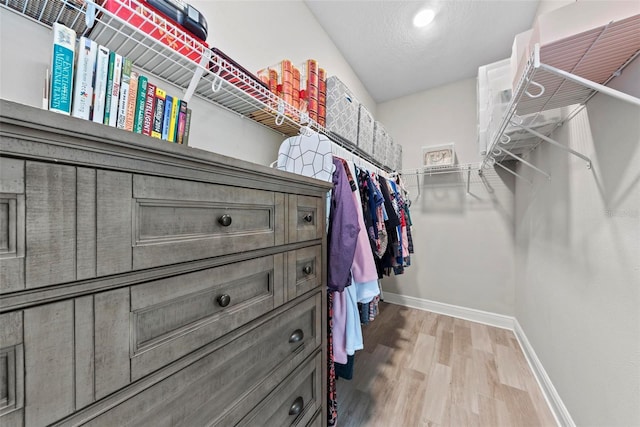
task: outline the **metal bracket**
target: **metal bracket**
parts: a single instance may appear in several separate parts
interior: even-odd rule
[[[533,184],[530,180],[515,172],[505,166],[501,164],[496,162],[495,165],[498,166],[511,174],[523,180],[531,185]]]
[[[211,51],[207,50],[202,54],[199,65],[196,68],[189,84],[187,88],[184,93],[183,98],[185,102],[189,102],[194,93],[197,86],[204,73],[205,70],[209,63]]]
[[[567,147],[548,137],[526,126],[512,122],[512,124],[543,140],[553,145],[574,155],[586,161],[587,163],[587,168],[591,170],[592,164],[590,158],[568,147]]]
[[[640,106],[640,98],[635,97],[628,94],[603,85],[599,84],[576,75],[545,64],[540,64],[540,68],[548,72],[555,74],[573,82],[610,96],[635,105]]]
[[[503,153],[517,160],[533,169],[543,175],[549,180],[551,180],[551,175],[529,162],[505,149],[501,147],[497,147],[492,151],[492,155],[497,156]],[[498,151],[497,153],[494,151]],[[495,163],[498,164],[500,163]]]

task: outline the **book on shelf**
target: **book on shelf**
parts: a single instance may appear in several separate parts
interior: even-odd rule
[[[75,31],[57,22],[53,24],[53,42],[50,85],[49,104],[49,110],[70,116],[71,112],[73,82],[75,47],[76,35]]]
[[[144,106],[143,120],[142,129],[142,134],[146,135],[151,136],[153,128],[154,120],[154,111],[156,100],[156,85],[148,81],[146,96]]]
[[[189,140],[190,136],[190,125],[192,113],[192,111],[190,108],[186,108],[186,112],[185,125],[183,140],[183,145],[188,145]]]
[[[165,99],[164,110],[162,129],[162,135],[161,139],[168,141],[170,141],[169,136],[169,131],[174,97],[167,94]]]
[[[89,120],[92,107],[94,76],[94,70],[97,52],[97,43],[84,36],[79,39],[76,65],[72,107],[72,116],[87,120]]]
[[[167,140],[171,142],[176,142],[177,139],[176,136],[177,125],[178,123],[179,105],[181,100],[174,96],[171,108],[168,136]]]
[[[180,100],[180,104],[178,114],[178,125],[176,141],[179,144],[184,144],[184,137],[186,124],[187,112],[187,108],[188,104],[185,100]]]
[[[122,63],[123,57],[115,52],[110,52],[106,99],[105,104],[104,124],[115,127],[117,123],[120,88],[121,79]]]
[[[117,127],[121,129],[125,129],[126,122],[127,106],[129,97],[130,83],[132,67],[132,61],[128,58],[123,58],[122,65],[122,73],[120,87],[120,91],[118,107]]]
[[[322,68],[318,68],[318,122],[321,126],[325,126],[326,122],[326,70]]]
[[[93,96],[94,96],[92,116],[93,122],[99,123],[103,123],[104,119],[105,105],[107,85],[109,66],[109,51],[105,46],[99,45],[97,51],[95,81]]]
[[[138,79],[138,85],[136,101],[134,119],[133,131],[136,133],[142,133],[144,124],[144,117],[146,101],[147,94],[148,80],[146,76],[140,75]]]
[[[292,69],[292,106],[297,109],[300,109],[300,71],[297,67],[293,66]]]
[[[139,73],[133,70],[132,69],[130,76],[129,88],[129,92],[126,106],[125,125],[125,130],[133,131],[136,113],[136,106],[138,99],[138,87]]]
[[[281,98],[289,105],[293,105],[293,66],[290,60],[284,59],[280,64],[280,69],[279,82],[281,85]]]
[[[156,87],[155,94],[155,98],[153,114],[153,119],[151,132],[151,136],[155,138],[161,139],[162,137],[163,120],[165,107],[166,92],[160,88]]]
[[[310,118],[317,122],[318,120],[318,68],[317,61],[309,58],[303,65],[302,77],[306,83],[301,85],[306,89],[307,108]]]

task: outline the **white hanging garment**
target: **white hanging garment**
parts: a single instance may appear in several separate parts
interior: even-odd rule
[[[319,179],[324,181],[331,182],[335,166],[333,165],[332,145],[331,141],[324,135],[315,132],[307,135],[300,135],[288,138],[281,144],[278,155],[277,165],[277,169],[291,172]]]

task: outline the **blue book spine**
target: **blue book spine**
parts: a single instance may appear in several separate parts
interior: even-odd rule
[[[170,126],[172,106],[173,102],[173,97],[167,95],[165,100],[164,111],[162,131],[162,140],[169,140],[168,135]]]
[[[50,97],[49,110],[67,115],[71,115],[73,82],[74,60],[76,35],[75,31],[57,22],[53,24],[53,47],[51,76]]]

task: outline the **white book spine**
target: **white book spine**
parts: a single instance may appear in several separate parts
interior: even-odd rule
[[[97,49],[97,44],[93,41],[85,37],[81,37],[78,45],[77,60],[74,89],[72,115],[89,121],[92,104],[93,96],[93,81],[94,71]]]
[[[105,107],[109,62],[109,50],[103,46],[99,46],[96,61],[96,74],[94,92],[93,121],[97,123],[103,123]]]
[[[120,90],[120,95],[117,113],[117,118],[116,127],[121,129],[125,129],[126,125],[126,119],[127,107],[130,91],[131,62],[128,58],[123,58],[122,64],[122,68]]]
[[[122,62],[123,58],[120,54],[115,54],[114,75],[113,74],[112,93],[109,120],[109,126],[115,127],[117,123],[119,101],[121,80]]]
[[[49,110],[68,115],[71,113],[71,106],[73,83],[73,71],[76,35],[75,31],[57,22],[53,24],[53,41],[52,64],[49,103]]]

